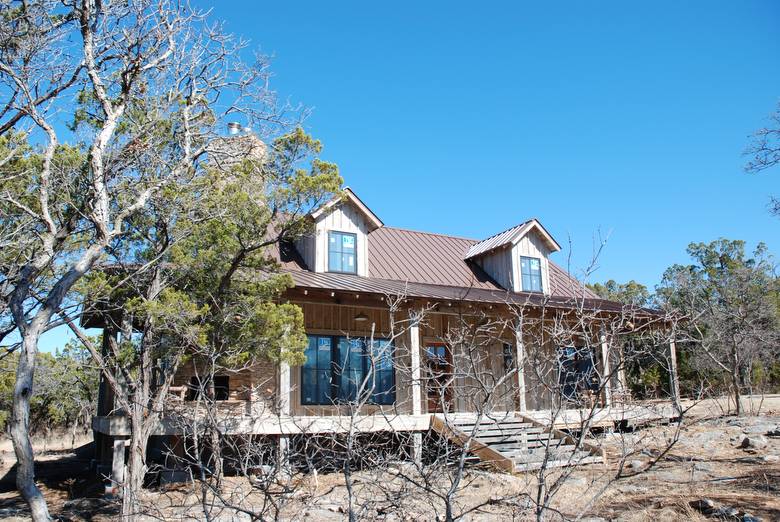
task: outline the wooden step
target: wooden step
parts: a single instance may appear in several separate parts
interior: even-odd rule
[[[485,436],[500,435],[512,436],[531,435],[535,435],[545,433],[544,429],[535,427],[533,428],[509,429],[498,428],[480,429],[476,432],[476,437],[481,438]],[[468,434],[472,432],[469,430],[461,430]]]
[[[519,473],[537,470],[543,467],[544,462],[540,461],[538,462],[534,462],[520,463],[515,465],[515,472]],[[594,456],[592,455],[576,461],[576,465],[593,464],[603,463],[601,456]],[[567,459],[567,460],[548,461],[545,468],[550,468],[571,466],[573,462]]]

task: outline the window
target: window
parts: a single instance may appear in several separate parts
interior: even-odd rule
[[[320,405],[361,400],[374,404],[389,405],[395,403],[393,348],[389,341],[382,339],[376,339],[372,342],[367,339],[310,335],[306,355],[307,359],[302,368],[302,405]],[[371,396],[359,397],[361,391]]]
[[[229,376],[222,376],[218,375],[214,377],[214,399],[217,401],[225,401],[229,399]]]
[[[207,395],[209,391],[209,383],[206,377],[202,380],[196,376],[192,376],[187,387],[187,391],[185,397],[185,401],[193,401],[204,395]],[[219,401],[224,401],[229,399],[229,376],[214,376],[214,383],[213,387],[214,395],[214,400]]]
[[[597,391],[599,387],[598,377],[595,366],[593,351],[587,347],[566,346],[557,348],[558,362],[559,384],[561,388],[561,394],[566,400],[575,401],[581,398],[583,391]]]
[[[331,404],[332,364],[332,338],[323,336],[308,336],[308,346],[305,352],[306,361],[302,367],[302,404]]]
[[[514,363],[515,353],[514,346],[509,343],[503,343],[502,356],[503,354],[504,371],[508,372],[514,369],[515,365]]]
[[[542,292],[543,290],[542,286],[541,263],[540,259],[536,258],[521,256],[521,264],[522,290],[532,292]]]
[[[357,273],[356,242],[356,234],[352,233],[330,231],[329,233],[328,248],[328,271],[332,272],[353,273]]]

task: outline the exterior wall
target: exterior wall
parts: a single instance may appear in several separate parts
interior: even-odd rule
[[[543,290],[545,294],[550,294],[549,261],[550,251],[542,239],[534,229],[522,237],[515,245],[497,249],[477,258],[476,262],[503,288],[517,292],[523,291],[520,261],[519,257],[523,256],[539,258],[541,262]]]
[[[229,379],[229,397],[227,401],[219,401],[220,410],[243,415],[262,415],[274,412],[277,399],[276,395],[278,387],[276,365],[270,361],[261,361],[251,367],[229,372],[220,372],[216,375],[227,375]],[[197,375],[195,363],[189,362],[179,368],[172,385],[181,389],[186,387],[193,376]],[[182,397],[186,392],[182,391]]]
[[[512,272],[512,276],[514,283],[513,291],[518,292],[522,291],[522,282],[520,260],[520,256],[524,256],[540,258],[541,262],[543,290],[545,294],[550,294],[549,261],[550,251],[536,232],[533,230],[519,240],[511,250]]]
[[[368,224],[359,210],[349,202],[345,202],[334,207],[316,220],[314,233],[296,242],[296,247],[309,269],[319,273],[328,271],[328,231],[334,231],[356,233],[357,275],[368,276],[368,259],[367,234],[369,230]]]
[[[511,290],[515,288],[515,276],[513,268],[512,255],[512,248],[506,247],[488,253],[480,257],[476,260],[480,267],[498,283],[503,289]]]
[[[388,311],[370,308],[322,303],[297,303],[303,308],[305,328],[308,334],[315,334],[360,337],[370,337],[372,324],[374,324],[374,338],[385,338],[390,336],[391,323]],[[391,406],[365,405],[360,413],[369,414],[381,411],[391,415],[396,413],[410,414],[412,410],[411,405],[410,364],[409,349],[410,343],[408,334],[399,336],[395,341],[395,368],[396,402]],[[334,405],[301,405],[301,366],[291,366],[291,411],[293,415],[322,416],[345,414],[347,409]],[[359,312],[368,316],[369,320],[357,322],[353,319]]]

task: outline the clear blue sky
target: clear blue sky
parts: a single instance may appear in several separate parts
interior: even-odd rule
[[[780,3],[771,0],[750,2],[548,2],[522,5],[518,2],[204,2],[197,5],[213,6],[213,16],[225,20],[228,30],[244,36],[274,58],[275,87],[281,95],[314,108],[306,129],[324,141],[326,158],[338,163],[347,182],[388,225],[479,238],[489,236],[529,217],[538,217],[562,244],[572,240],[575,268],[588,263],[596,231],[612,232],[597,277],[657,284],[665,267],[686,260],[686,244],[724,237],[766,242],[780,255],[780,221],[766,213],[767,196],[780,193],[780,171],[753,177],[742,172],[747,135],[763,124],[780,98]]]
[[[708,241],[723,237],[767,242],[771,251],[780,255],[780,220],[769,215],[765,207],[770,194],[780,195],[780,170],[751,176],[742,172],[747,136],[763,124],[780,98],[780,3],[774,0],[734,2],[540,2],[535,4],[454,2],[280,2],[196,0],[225,22],[228,30],[248,38],[265,53],[273,54],[274,86],[281,96],[314,108],[306,128],[325,143],[324,157],[339,164],[345,180],[388,225],[483,239],[529,217],[538,217],[566,249],[571,238],[574,269],[587,265],[596,233],[611,234],[594,280],[637,280],[653,288],[668,265],[688,262],[685,248],[690,241]],[[566,264],[567,251],[555,255],[559,263]]]

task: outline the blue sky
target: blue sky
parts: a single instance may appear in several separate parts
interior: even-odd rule
[[[630,2],[501,2],[281,2],[197,0],[196,5],[211,8],[213,16],[225,21],[227,30],[251,39],[254,47],[273,55],[274,88],[284,97],[314,109],[305,127],[325,143],[324,158],[338,163],[345,180],[388,225],[475,238],[484,238],[530,217],[538,217],[571,255],[574,272],[588,264],[598,232],[610,238],[592,280],[637,280],[653,288],[669,265],[689,261],[684,249],[690,241],[709,241],[722,237],[766,242],[773,253],[780,254],[780,220],[769,215],[765,206],[771,193],[780,196],[780,169],[753,176],[742,172],[748,135],[763,124],[780,99],[780,3],[774,1]],[[557,262],[566,265],[568,252],[556,253]]]
[[[767,196],[780,193],[780,171],[753,177],[742,172],[747,136],[762,124],[780,99],[780,2],[558,2],[531,3],[417,2],[266,2],[234,1],[211,3],[213,16],[225,20],[227,29],[248,38],[263,51],[273,55],[274,85],[280,95],[314,108],[306,128],[325,143],[324,157],[339,164],[345,180],[388,225],[482,239],[529,217],[538,217],[561,243],[573,242],[573,268],[587,265],[597,231],[611,234],[596,279],[638,280],[653,287],[667,266],[686,261],[686,244],[725,237],[767,242],[773,252],[780,253],[780,221],[766,213]]]

